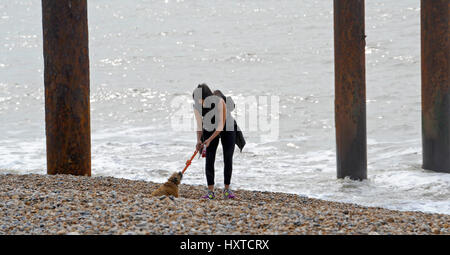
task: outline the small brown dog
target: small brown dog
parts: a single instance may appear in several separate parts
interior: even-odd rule
[[[164,195],[169,196],[171,195],[178,198],[179,194],[178,189],[178,185],[180,184],[182,177],[183,176],[181,172],[176,172],[178,173],[173,173],[171,177],[169,178],[167,182],[162,185],[157,189],[151,193],[151,196],[162,196]]]

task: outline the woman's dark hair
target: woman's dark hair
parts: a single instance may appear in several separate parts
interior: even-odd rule
[[[231,97],[227,97],[219,90],[215,90],[213,93],[214,95],[222,98],[226,103],[227,107],[227,111],[228,113],[234,110],[235,108],[235,104],[232,98]],[[233,108],[228,108],[231,107]]]
[[[219,90],[216,90],[212,93],[215,95],[221,97],[225,102],[226,100],[226,98],[224,94]]]
[[[199,84],[195,90],[194,89],[193,96],[194,100],[196,99],[200,99],[200,98],[204,100],[208,97],[213,95],[213,93],[210,88],[209,88],[207,84],[203,83],[204,84]]]

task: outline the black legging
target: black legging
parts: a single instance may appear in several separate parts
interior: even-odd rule
[[[209,185],[214,185],[215,168],[214,167],[215,160],[217,148],[219,143],[219,137],[222,144],[224,160],[224,184],[229,185],[231,181],[232,171],[233,157],[235,145],[236,137],[236,131],[222,131],[217,137],[213,139],[209,145],[206,150],[206,159],[205,168],[207,183]],[[207,139],[214,133],[203,130],[204,138]]]

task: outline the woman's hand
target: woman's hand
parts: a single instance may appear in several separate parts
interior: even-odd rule
[[[210,138],[209,140],[208,138],[203,144],[206,148],[209,147],[209,146],[211,142]]]
[[[201,150],[203,146],[203,144],[201,140],[198,140],[196,145],[196,149],[197,151],[201,151]]]

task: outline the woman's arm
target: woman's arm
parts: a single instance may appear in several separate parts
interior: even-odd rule
[[[216,116],[216,117],[220,117],[215,121],[218,121],[218,124],[216,130],[204,143],[206,146],[207,147],[209,146],[210,142],[220,134],[223,130],[225,121],[226,121],[226,110],[225,103],[222,98],[221,100],[220,98],[220,102],[218,105],[218,113]]]
[[[197,140],[196,149],[199,150],[201,149],[202,143],[201,139],[203,130],[202,125],[202,118],[200,114],[197,109],[194,109],[194,113],[197,125],[197,131],[196,129],[197,136]]]

